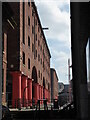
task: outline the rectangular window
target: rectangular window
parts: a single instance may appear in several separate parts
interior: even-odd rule
[[[30,48],[30,37],[28,35],[28,45]]]
[[[38,26],[38,33],[40,31]]]
[[[41,74],[41,81],[42,79],[42,72]]]
[[[40,55],[38,53],[38,61],[40,61]]]
[[[42,58],[41,60],[41,65],[42,63]]]
[[[32,25],[32,34],[34,34],[34,27]]]
[[[32,52],[34,52],[34,44],[32,42]]]
[[[39,79],[40,77],[40,69],[39,71]]]
[[[44,67],[44,61],[43,63],[43,69]]]
[[[42,45],[40,49],[42,52]]]
[[[30,27],[30,17],[28,15],[28,24]]]
[[[37,27],[37,20],[35,20],[35,23]]]
[[[4,69],[2,69],[2,94],[4,91],[4,87],[3,89],[4,85]]]
[[[34,14],[34,12],[32,8],[32,17]]]
[[[36,42],[37,40],[37,33],[36,35]]]
[[[37,56],[37,49],[36,51],[36,58]]]
[[[38,46],[40,46],[40,41],[38,39]]]
[[[23,63],[25,66],[25,53],[23,51]]]
[[[30,69],[30,59],[28,57],[28,69]]]

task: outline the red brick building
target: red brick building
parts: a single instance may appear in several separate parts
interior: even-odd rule
[[[7,70],[8,78],[8,100],[8,104],[11,104],[12,101],[12,107],[18,107],[18,105],[23,106],[31,106],[31,104],[32,98],[36,103],[38,99],[42,99],[45,98],[49,100],[50,98],[50,85],[51,87],[50,78],[50,57],[51,57],[44,33],[42,28],[40,20],[38,14],[37,9],[34,2],[24,2],[18,3],[9,3],[10,6],[13,12],[13,17],[11,18],[13,22],[12,26],[13,28],[12,30],[9,26],[8,37],[7,60],[8,61],[7,65],[8,71]]]
[[[51,100],[59,98],[58,97],[58,77],[55,69],[53,68],[50,69],[51,73]]]

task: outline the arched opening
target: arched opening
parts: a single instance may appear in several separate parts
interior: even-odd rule
[[[43,77],[43,99],[45,99],[45,79]]]
[[[34,79],[33,83],[34,82],[37,83],[37,71],[35,65],[32,70],[32,79]]]
[[[37,71],[35,65],[32,69],[32,80],[33,78],[32,87],[32,99],[34,102],[37,96],[36,95],[36,89],[37,77]]]

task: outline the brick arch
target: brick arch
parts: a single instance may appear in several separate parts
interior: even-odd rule
[[[37,82],[38,84],[37,75],[37,71],[35,66],[33,66],[32,71],[32,80],[33,78],[32,87],[32,101],[36,103],[37,99],[37,91],[38,93],[37,88]]]
[[[38,82],[37,79],[37,71],[35,66],[33,66],[32,71],[32,79],[34,79],[34,82],[37,83]]]

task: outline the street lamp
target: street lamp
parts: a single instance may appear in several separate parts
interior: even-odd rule
[[[25,90],[30,86],[26,86],[24,89],[23,94],[23,108],[24,106],[24,98]]]

